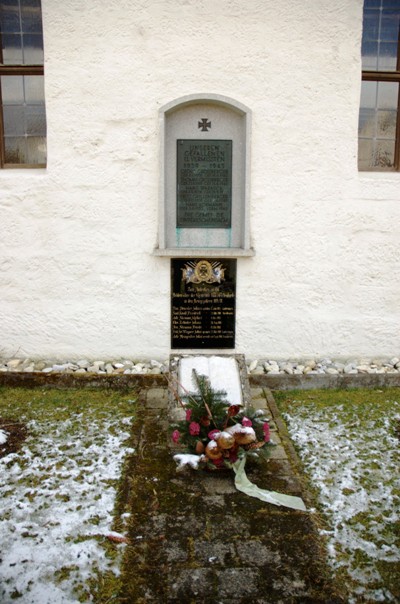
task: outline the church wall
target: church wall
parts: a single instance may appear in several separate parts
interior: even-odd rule
[[[2,170],[0,174],[0,205],[2,229],[0,276],[1,355],[64,358],[90,357],[167,358],[170,351],[170,259],[153,255],[157,242],[160,151],[159,108],[184,95],[206,93],[226,95],[252,110],[250,218],[251,243],[256,255],[237,260],[236,350],[251,358],[388,356],[398,351],[400,258],[400,174],[357,172],[357,134],[360,85],[362,0],[267,2],[263,0],[122,0],[115,3],[42,0],[45,41],[45,81],[48,139],[48,164],[46,170]]]

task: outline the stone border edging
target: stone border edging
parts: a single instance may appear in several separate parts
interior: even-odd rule
[[[31,388],[39,387],[68,388],[98,388],[123,389],[148,388],[167,385],[167,382],[165,374],[107,375],[101,375],[93,373],[79,374],[55,372],[51,373],[34,372],[30,373],[18,372],[5,372],[0,374],[0,387],[5,386]]]
[[[315,374],[311,375],[307,374],[287,375],[283,374],[275,375],[249,374],[250,384],[275,390],[300,390],[323,389],[339,389],[400,387],[400,374],[368,374],[339,374],[335,375],[323,374]]]
[[[54,372],[50,373],[36,372],[1,372],[0,377],[0,386],[6,386],[32,388],[37,387],[74,388],[108,388],[112,389],[147,388],[165,385],[167,381],[166,374],[119,374],[104,375],[92,373],[81,374]],[[320,374],[289,375],[285,374],[274,375],[249,373],[248,377],[251,386],[257,386],[267,388],[271,390],[301,390],[326,389],[377,388],[400,387],[400,374],[340,374],[336,375]]]

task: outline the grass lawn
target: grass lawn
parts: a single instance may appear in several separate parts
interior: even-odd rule
[[[135,408],[135,394],[106,390],[52,390],[0,388],[0,498],[2,502],[0,515],[0,601],[4,604],[11,602],[50,604],[97,600],[103,584],[112,585],[112,577],[118,577],[124,544],[116,544],[109,540],[113,528],[123,529],[120,518],[115,525],[114,512],[124,461],[132,451],[130,447],[130,428]]]
[[[327,539],[330,561],[339,581],[344,582],[352,595],[349,602],[400,602],[400,456],[399,426],[400,418],[400,389],[396,389],[337,391],[330,390],[279,392],[274,395],[309,479],[318,496],[319,505],[327,523],[326,530],[322,530]]]

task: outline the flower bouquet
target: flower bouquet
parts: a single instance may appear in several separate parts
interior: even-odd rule
[[[250,407],[244,410],[241,405],[229,403],[226,399],[226,392],[212,389],[209,379],[193,370],[193,379],[197,389],[195,393],[187,393],[183,396],[179,396],[178,391],[171,386],[174,395],[177,400],[184,410],[185,418],[171,425],[171,437],[173,442],[182,448],[182,453],[174,454],[174,459],[178,465],[178,469],[189,466],[195,469],[202,468],[213,470],[222,469],[232,469],[234,463],[246,456],[263,457],[268,457],[273,444],[270,439],[270,426],[262,410],[255,410]]]

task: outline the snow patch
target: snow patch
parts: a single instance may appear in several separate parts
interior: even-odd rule
[[[6,443],[8,439],[8,433],[5,431],[1,429],[0,430],[0,445],[2,445]]]

